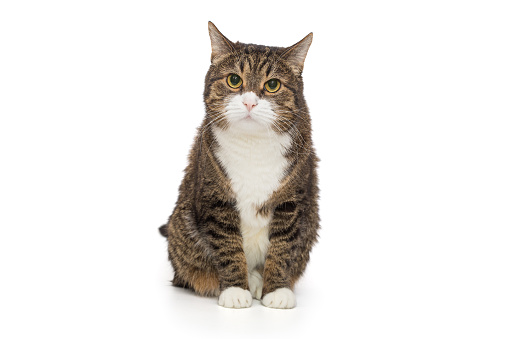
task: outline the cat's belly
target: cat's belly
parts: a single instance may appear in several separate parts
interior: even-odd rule
[[[219,144],[216,154],[228,175],[236,198],[236,207],[239,212],[241,221],[241,229],[244,241],[244,249],[250,270],[264,263],[269,242],[268,237],[268,227],[273,215],[263,216],[258,213],[259,209],[279,186],[288,164],[284,153],[291,143],[291,137],[287,134],[280,135],[269,130],[265,135],[245,137],[228,131],[215,129],[214,133]]]

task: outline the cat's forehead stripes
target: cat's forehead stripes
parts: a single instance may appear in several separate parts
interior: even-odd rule
[[[250,70],[260,70],[265,64],[279,49],[275,48],[271,49],[270,47],[250,44],[243,44],[238,42],[235,46],[236,46],[236,50],[243,63],[248,65]]]
[[[275,76],[273,72],[281,68],[278,62],[278,60],[284,49],[277,47],[271,47],[255,45],[245,45],[237,42],[240,63],[240,67],[243,72],[247,70],[252,73],[257,73],[266,77],[271,77]],[[282,68],[286,70],[286,67]]]

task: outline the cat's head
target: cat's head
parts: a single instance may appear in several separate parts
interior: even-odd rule
[[[296,128],[300,124],[309,124],[307,108],[303,95],[303,83],[301,75],[306,55],[312,40],[312,33],[294,45],[287,48],[266,46],[231,42],[209,21],[209,33],[212,47],[211,64],[206,77],[204,96],[207,114],[206,121],[208,125],[216,126],[222,129],[228,129],[245,134],[252,134],[263,133],[271,130],[281,134]]]

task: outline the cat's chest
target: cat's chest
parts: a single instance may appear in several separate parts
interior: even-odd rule
[[[216,154],[230,179],[232,188],[236,197],[236,206],[240,214],[242,227],[252,227],[256,228],[268,226],[271,216],[262,216],[257,213],[259,209],[274,191],[278,188],[288,166],[288,162],[284,155],[285,150],[289,147],[291,140],[290,136],[286,134],[281,135],[270,131],[261,136],[243,137],[227,131],[216,129],[214,132],[219,145]]]

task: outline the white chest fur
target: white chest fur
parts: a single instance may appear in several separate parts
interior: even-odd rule
[[[244,242],[244,249],[250,270],[263,263],[269,243],[268,238],[268,225],[272,216],[260,216],[257,212],[262,205],[279,186],[288,165],[287,161],[283,154],[285,149],[289,147],[291,140],[290,135],[280,135],[272,131],[268,131],[262,134],[247,136],[227,130],[214,129],[214,133],[219,146],[216,154],[231,180],[231,185],[237,200],[236,206],[240,214],[241,226]]]

